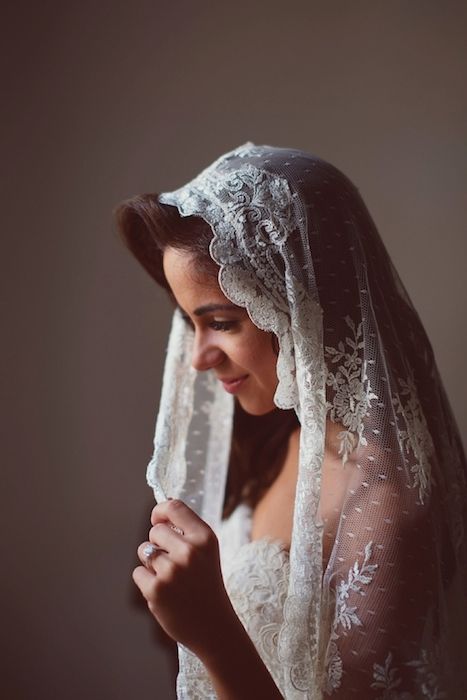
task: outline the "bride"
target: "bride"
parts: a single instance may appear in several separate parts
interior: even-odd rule
[[[464,633],[467,624],[466,467],[459,436],[438,374],[429,342],[356,187],[333,166],[302,151],[247,144],[221,157],[188,184],[171,193],[138,196],[120,205],[116,217],[125,243],[157,283],[166,288],[175,307],[148,481],[156,496],[148,539],[137,551],[142,564],[132,574],[154,617],[179,646],[178,698],[240,699],[410,699],[467,697]]]

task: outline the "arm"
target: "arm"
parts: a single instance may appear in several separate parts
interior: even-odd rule
[[[232,617],[222,625],[223,643],[219,645],[216,652],[204,654],[200,652],[199,657],[204,664],[210,676],[219,700],[278,700],[283,700],[283,696],[279,691],[250,638],[242,624],[232,609]]]
[[[401,698],[419,688],[418,668],[425,652],[431,652],[432,631],[433,592],[436,588],[435,554],[430,543],[434,503],[417,504],[417,494],[406,486],[401,477],[401,483],[363,483],[352,489],[355,493],[346,505],[347,518],[343,521],[331,568],[332,572],[325,581],[334,596],[334,617],[328,649],[328,690],[333,700],[347,700],[350,696],[370,700],[398,692]],[[435,673],[434,666],[428,672]]]

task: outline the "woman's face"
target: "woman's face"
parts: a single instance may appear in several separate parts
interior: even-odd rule
[[[184,317],[193,329],[195,334],[192,365],[198,371],[212,370],[227,392],[234,394],[245,411],[254,415],[263,415],[275,409],[273,398],[278,382],[276,371],[276,355],[274,351],[272,334],[260,330],[253,324],[245,310],[231,303],[222,292],[215,278],[196,270],[196,264],[192,254],[167,247],[163,257],[163,265],[166,278]]]

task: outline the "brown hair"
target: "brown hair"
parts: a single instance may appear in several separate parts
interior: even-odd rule
[[[219,268],[209,255],[209,245],[212,238],[211,228],[203,218],[194,216],[181,217],[176,207],[159,203],[158,194],[142,194],[122,203],[116,210],[117,228],[125,244],[153,279],[170,293],[170,289],[164,274],[162,263],[163,253],[166,247],[189,251],[196,258],[197,268],[216,278]],[[279,473],[286,453],[289,435],[298,427],[298,420],[293,410],[287,411],[276,409],[263,416],[250,415],[235,401],[233,431],[223,515],[227,517],[242,500],[253,508]]]

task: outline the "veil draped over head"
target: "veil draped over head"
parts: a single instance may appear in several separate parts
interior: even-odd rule
[[[429,342],[356,187],[333,166],[302,151],[247,144],[223,156],[184,187],[158,197],[161,203],[176,206],[181,216],[201,216],[213,229],[210,255],[219,266],[219,285],[233,303],[246,308],[256,327],[276,334],[279,344],[275,403],[282,409],[294,408],[301,425],[299,463],[290,554],[290,573],[282,627],[275,642],[283,674],[282,688],[287,700],[309,698],[467,698],[465,683],[466,658],[461,635],[467,628],[466,503],[466,467],[460,440],[440,381]],[[158,501],[170,496],[182,499],[217,531],[221,520],[232,430],[233,400],[209,372],[198,374],[190,366],[193,333],[176,310],[170,335],[153,456],[148,468],[148,480]],[[341,463],[337,484],[320,489],[327,420],[337,425]],[[323,568],[323,542],[330,542],[328,560]]]

